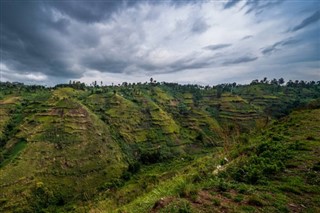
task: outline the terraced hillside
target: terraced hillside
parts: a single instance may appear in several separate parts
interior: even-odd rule
[[[274,120],[289,114],[294,108],[303,107],[312,102],[312,108],[316,108],[320,94],[320,85],[312,82],[288,86],[273,85],[264,83],[257,83],[249,85],[221,85],[210,87],[151,82],[143,84],[124,84],[120,86],[87,87],[78,83],[49,88],[7,83],[0,83],[0,212],[89,212],[113,212],[117,210],[124,212],[173,211],[182,206],[199,211],[206,209],[203,203],[196,203],[196,198],[202,196],[228,203],[226,210],[242,210],[242,205],[236,204],[219,192],[218,196],[208,195],[219,187],[229,186],[236,182],[250,188],[262,184],[264,180],[268,181],[270,177],[259,171],[256,177],[248,171],[255,170],[255,160],[250,157],[259,143],[256,138],[264,137],[264,140],[280,141],[284,138],[290,145],[292,141],[289,137],[294,131],[299,132],[301,118],[294,120],[293,124],[283,129],[280,136],[269,135],[259,136],[257,132],[271,132],[268,128]],[[311,121],[309,127],[313,129],[315,135],[307,136],[316,148],[318,144],[316,121]],[[268,168],[274,173],[283,172],[285,166],[277,162],[285,160],[279,159]],[[250,209],[253,205],[247,205],[249,197],[244,195],[242,203]],[[315,116],[316,110],[304,111],[306,116]],[[210,205],[210,209],[224,210],[224,205],[214,206]],[[245,159],[249,159],[250,165],[245,167]],[[286,198],[281,207],[288,207]],[[275,132],[285,127],[275,126]],[[289,124],[289,120],[284,120],[282,125]],[[249,172],[248,177],[240,172]],[[231,190],[231,196],[236,192]],[[223,174],[226,179],[219,177]],[[299,195],[304,196],[303,190]]]
[[[71,98],[68,98],[68,89],[64,90],[55,91],[49,99],[41,104],[41,108],[25,108],[23,112],[24,117],[17,129],[15,135],[12,135],[4,147],[4,152],[5,158],[1,165],[2,167],[0,177],[2,196],[2,202],[5,202],[4,210],[19,209],[22,211],[37,211],[41,208],[53,205],[62,205],[77,199],[87,199],[96,194],[97,187],[119,177],[126,166],[123,155],[119,146],[111,137],[108,127],[83,105]]]
[[[320,148],[320,129],[318,125],[320,121],[320,106],[318,102],[317,108],[295,111],[289,116],[261,131],[256,132],[251,137],[241,135],[227,150],[219,150],[203,156],[197,156],[193,159],[156,165],[152,168],[147,168],[119,191],[129,188],[136,181],[158,173],[157,182],[153,184],[153,189],[143,194],[127,204],[119,208],[120,212],[255,212],[319,212],[320,186],[319,160]],[[104,201],[100,201],[93,211],[99,210],[108,211],[105,204],[110,197],[106,197]],[[160,178],[171,173],[171,177],[164,180]],[[164,170],[169,167],[170,171]]]

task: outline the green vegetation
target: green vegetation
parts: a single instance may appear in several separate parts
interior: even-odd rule
[[[28,86],[16,83],[0,83],[0,212],[218,212],[320,212],[320,128],[320,82],[289,81],[285,86],[282,80],[255,80],[249,85],[226,84],[215,86],[182,85],[171,83],[157,83],[152,79],[151,83],[137,84],[124,83],[120,86],[100,86],[96,83],[89,87],[79,82],[72,82],[51,88],[39,86]]]

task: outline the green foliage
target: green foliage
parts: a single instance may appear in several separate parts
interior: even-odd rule
[[[6,144],[10,139],[12,137],[18,132],[18,126],[22,121],[24,117],[22,110],[23,110],[21,106],[19,105],[16,106],[10,110],[10,114],[12,114],[11,118],[10,118],[5,127],[3,132],[5,133],[0,138],[0,147],[2,147],[6,145]]]
[[[251,205],[255,206],[262,207],[265,205],[265,202],[259,197],[255,195],[254,195],[250,196],[250,197],[248,201],[248,204]]]
[[[319,83],[293,81],[283,86],[283,80],[262,81],[255,81],[250,85],[224,84],[217,87],[168,83],[133,84],[127,83],[117,86],[101,86],[95,81],[91,87],[78,82],[47,88],[41,86],[5,83],[0,83],[0,158],[1,162],[0,181],[0,211],[41,212],[113,212],[118,210],[128,212],[150,212],[155,203],[163,198],[166,202],[156,211],[165,212],[198,212],[214,205],[216,209],[230,211],[255,211],[258,207],[262,211],[288,211],[287,204],[296,199],[310,209],[320,209],[316,204],[320,191],[316,186],[319,185],[318,134]],[[279,119],[275,124],[272,120],[284,116],[299,106],[301,111],[292,113],[291,117]],[[306,193],[312,194],[307,200]]]
[[[224,180],[223,179],[219,179],[218,185],[217,186],[217,190],[221,192],[226,192],[229,188],[230,190],[230,184]]]
[[[146,149],[141,150],[139,161],[144,164],[149,165],[147,164],[152,164],[162,162],[173,158],[174,157],[174,153],[170,152],[170,149],[168,148],[164,148],[158,149],[158,148],[156,149]]]
[[[221,205],[221,201],[219,199],[215,198],[213,198],[212,201],[213,205],[216,206],[220,206]]]
[[[183,182],[185,183],[181,184],[177,190],[178,190],[180,198],[181,197],[189,197],[194,199],[194,197],[195,199],[198,193],[198,190],[195,185],[192,184],[187,182]]]
[[[234,171],[233,176],[235,180],[253,184],[259,183],[263,183],[269,178],[276,174],[285,169],[285,161],[291,157],[291,151],[286,144],[276,141],[265,142],[260,144],[256,149],[254,153]]]
[[[245,196],[238,194],[240,195],[236,195],[233,199],[234,201],[238,203],[242,201],[243,201],[244,197]]]
[[[181,199],[181,200],[174,201],[172,202],[160,211],[161,212],[166,213],[164,212],[177,213],[190,213],[194,212],[189,202],[185,200]]]
[[[19,141],[14,144],[11,148],[4,151],[0,153],[0,168],[4,166],[13,161],[26,146],[27,144],[25,139],[21,138]]]

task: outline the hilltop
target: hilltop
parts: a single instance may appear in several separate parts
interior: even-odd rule
[[[125,83],[115,86],[100,86],[94,83],[91,87],[79,82],[72,82],[51,88],[13,83],[0,83],[0,212],[158,212],[196,212],[283,211],[302,212],[306,210],[316,212],[320,210],[319,167],[320,132],[318,127],[320,115],[320,82],[289,81],[286,85],[281,79],[269,81],[265,79],[261,81],[255,80],[250,85],[224,84],[215,86],[181,85],[173,83],[158,83],[152,80],[148,83],[129,84]]]

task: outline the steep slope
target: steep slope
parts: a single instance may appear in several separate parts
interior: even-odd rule
[[[244,135],[240,137],[236,143],[223,151],[197,158],[186,164],[180,161],[172,170],[173,176],[154,185],[152,189],[136,199],[120,208],[123,212],[319,212],[320,186],[319,160],[320,148],[320,108],[316,109],[295,111],[291,115],[248,138]],[[172,168],[169,164],[167,168]],[[159,165],[160,168],[165,165]]]
[[[4,149],[9,150],[23,143],[24,146],[18,157],[8,162],[1,168],[0,179],[1,187],[1,212],[9,211],[13,209],[25,212],[32,212],[56,205],[57,206],[89,199],[95,194],[102,185],[112,184],[113,180],[121,176],[122,172],[126,168],[126,164],[123,159],[123,155],[117,143],[113,141],[106,125],[101,121],[85,107],[70,97],[66,92],[70,93],[72,89],[62,89],[56,91],[50,99],[44,103],[42,108],[37,110],[25,118],[19,128],[18,133],[7,142]]]
[[[274,119],[284,116],[294,109],[320,97],[320,85],[312,83],[287,86],[260,84],[229,86],[205,87],[194,85],[182,85],[166,83],[134,84],[124,84],[120,86],[87,87],[83,84],[60,85],[55,88],[47,88],[39,86],[25,86],[20,84],[0,83],[0,212],[89,212],[145,212],[152,211],[156,212],[195,211],[273,211],[288,211],[293,207],[299,210],[317,210],[318,189],[313,187],[318,179],[316,156],[318,148],[317,110],[313,110],[319,105],[315,101],[309,111],[294,113],[288,118],[270,126]],[[271,195],[278,199],[272,201]],[[277,204],[271,207],[272,202]]]
[[[127,97],[121,94],[111,92],[104,94],[92,94],[83,102],[92,110],[111,128],[112,132],[116,139],[122,146],[128,157],[131,156],[131,160],[138,158],[143,162],[148,163],[153,162],[153,163],[179,155],[182,155],[191,151],[195,152],[197,147],[200,148],[207,146],[212,146],[221,145],[224,137],[223,132],[217,121],[204,111],[190,107],[187,113],[181,114],[178,107],[179,102],[177,99],[176,104],[172,104],[174,99],[157,87],[152,87],[150,91],[141,89]]]

